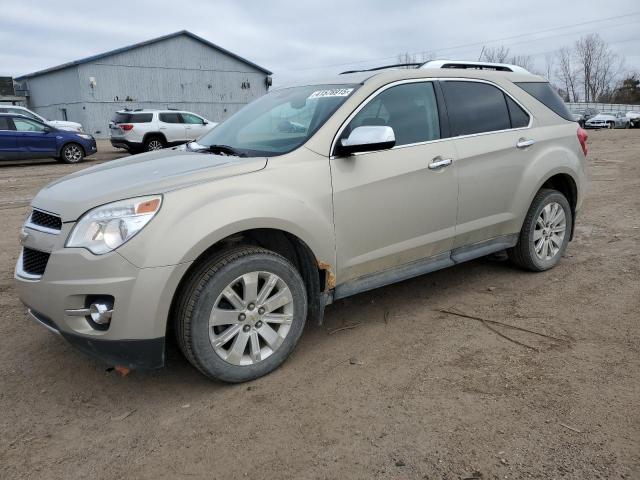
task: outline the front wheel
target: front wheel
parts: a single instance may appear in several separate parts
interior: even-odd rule
[[[255,379],[272,371],[282,364],[294,349],[303,331],[307,314],[307,301],[305,285],[298,271],[287,259],[271,251],[254,247],[242,247],[212,256],[193,272],[181,291],[175,312],[176,334],[181,350],[189,361],[204,374],[213,379],[234,383]]]
[[[543,271],[554,267],[560,260],[568,244],[573,220],[571,208],[565,196],[556,190],[546,189],[541,189],[536,195],[525,218],[518,242],[508,253],[511,260],[520,267],[533,271]]]
[[[81,162],[84,158],[85,154],[83,148],[79,145],[75,143],[69,143],[63,147],[60,153],[60,161],[65,163],[72,164]]]

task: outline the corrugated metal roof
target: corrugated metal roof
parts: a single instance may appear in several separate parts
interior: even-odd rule
[[[70,67],[90,62],[116,54],[123,53],[141,47],[183,35],[187,36],[228,55],[253,67],[262,71],[269,76],[272,72],[246,59],[223,48],[193,33],[186,30],[182,30],[177,32],[127,46],[81,59],[27,74],[15,78],[15,80],[21,80],[37,76]]]

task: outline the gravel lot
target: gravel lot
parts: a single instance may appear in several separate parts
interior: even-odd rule
[[[340,301],[328,308],[324,326],[309,326],[296,353],[278,371],[253,383],[233,386],[210,383],[183,359],[174,343],[169,344],[168,367],[156,372],[134,372],[123,378],[80,353],[28,318],[13,289],[13,269],[18,253],[18,232],[33,194],[59,176],[123,155],[100,143],[100,153],[77,167],[45,162],[0,165],[0,471],[0,479],[239,478],[286,478],[369,479],[640,478],[640,130],[590,131],[590,189],[578,221],[576,236],[560,266],[549,272],[534,274],[516,270],[504,261],[483,259]],[[440,312],[449,309],[543,333],[549,337]],[[345,325],[356,327],[329,334]]]

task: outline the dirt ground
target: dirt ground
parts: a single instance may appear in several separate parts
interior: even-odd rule
[[[340,301],[329,307],[323,327],[309,325],[297,350],[277,372],[251,383],[233,386],[211,383],[190,366],[171,342],[167,368],[152,372],[135,371],[123,378],[80,353],[28,318],[13,289],[13,269],[18,253],[18,233],[33,195],[48,182],[68,173],[121,155],[101,145],[104,152],[76,167],[47,162],[0,165],[0,479],[172,479],[177,478],[380,479],[596,479],[640,479],[640,130],[590,131],[590,190],[578,219],[576,235],[559,267],[538,275],[520,271],[503,261],[483,259]],[[450,309],[544,333],[547,337],[439,312]]]

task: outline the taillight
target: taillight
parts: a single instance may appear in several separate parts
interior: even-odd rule
[[[585,130],[579,127],[577,131],[577,136],[584,154],[586,157],[587,153],[587,140],[588,136]]]
[[[135,125],[129,124],[120,124],[118,125],[122,130],[127,131],[132,130],[134,126]]]

